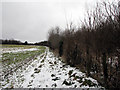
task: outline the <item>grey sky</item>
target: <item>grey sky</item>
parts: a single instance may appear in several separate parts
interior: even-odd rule
[[[71,21],[76,24],[77,24],[84,18],[84,14],[88,8],[92,8],[97,0],[5,0],[3,1],[2,2],[2,38],[5,39],[12,39],[12,38],[23,41],[27,40],[29,42],[38,42],[43,40],[47,40],[48,31],[51,27],[60,26],[61,28],[65,28],[66,27],[66,23]],[[67,22],[66,21],[67,19]]]

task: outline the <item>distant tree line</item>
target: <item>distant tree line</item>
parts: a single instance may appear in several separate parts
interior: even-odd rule
[[[18,40],[11,39],[7,40],[9,39],[4,40],[0,39],[0,44],[9,44],[22,45],[31,45],[33,44],[26,42],[28,41],[22,42]]]
[[[49,45],[48,41],[44,41],[33,43],[28,43],[27,41],[23,42],[19,41],[20,40],[8,39],[4,40],[0,39],[0,44],[9,44],[22,45],[32,45],[45,46],[49,46]]]
[[[18,45],[23,44],[21,41],[15,40],[11,39],[13,40],[6,40],[8,39],[4,40],[1,39],[0,42],[0,44],[14,44]]]
[[[101,3],[97,3],[97,5],[95,9],[90,11],[87,11],[87,16],[82,23],[82,25],[77,28],[71,22],[65,30],[62,30],[58,27],[53,28],[49,31],[49,35],[48,40],[50,49],[54,52],[58,54],[62,57],[65,62],[70,65],[73,66],[80,68],[80,70],[84,72],[89,76],[93,77],[93,78],[97,79],[100,84],[107,88],[120,88],[120,10],[117,4],[113,3],[105,2]]]
[[[36,43],[33,45],[45,46],[49,47],[49,42],[47,41],[42,41],[37,43]]]

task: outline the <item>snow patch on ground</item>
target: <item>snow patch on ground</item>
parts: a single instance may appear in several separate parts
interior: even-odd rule
[[[39,49],[35,48],[31,48],[27,49],[21,48],[2,48],[2,53],[12,53],[10,52],[14,53],[19,52],[30,51],[34,51]]]

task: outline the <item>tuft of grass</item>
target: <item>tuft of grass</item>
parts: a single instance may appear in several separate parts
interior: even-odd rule
[[[82,86],[86,85],[85,86],[89,85],[89,87],[95,86],[97,85],[90,80],[85,79],[81,85]]]
[[[73,83],[70,81],[68,81],[65,79],[62,84],[64,84],[68,86],[72,85]]]
[[[54,81],[61,79],[58,77],[53,78],[55,79],[51,79]]]
[[[34,69],[34,73],[39,73],[40,71],[40,69],[36,68]]]
[[[73,70],[70,70],[68,73],[70,76],[73,72]]]

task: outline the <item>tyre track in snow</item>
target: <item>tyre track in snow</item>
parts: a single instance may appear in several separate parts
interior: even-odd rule
[[[2,81],[7,80],[5,79],[9,78],[9,75],[11,75],[19,69],[23,67],[25,68],[28,67],[29,64],[33,62],[33,61],[37,56],[41,56],[40,57],[44,54],[39,55],[41,54],[37,54],[37,55],[32,56],[20,62],[13,65],[8,66],[8,68],[3,68],[7,66],[3,66],[1,62],[1,69],[0,80],[2,84]]]
[[[16,68],[12,67],[13,69],[9,71],[10,70],[6,71],[6,73],[2,71],[1,77],[2,75],[1,80],[1,82],[0,83],[2,88],[11,88],[16,87],[17,88],[21,86],[22,82],[18,84],[20,84],[21,85],[16,84],[18,85],[11,86],[11,84],[14,84],[10,82],[19,83],[15,81],[18,79],[18,81],[21,81],[21,79],[23,77],[22,72],[24,72],[26,69],[28,67],[32,64],[30,63],[34,63],[35,58],[39,56],[41,58],[43,58],[45,54],[43,53],[41,54],[39,54],[31,57],[21,62],[14,66],[17,66],[15,67]],[[21,77],[21,78],[16,78],[17,77]],[[9,83],[6,82],[9,80]]]
[[[38,63],[33,63],[37,65],[36,66],[31,68],[33,70],[28,70],[28,74],[24,74],[26,79],[22,86],[22,87],[29,88],[27,87],[32,88],[56,88],[54,87],[61,88],[72,88],[85,87],[83,88],[90,87],[99,87],[99,86],[96,80],[93,79],[89,77],[86,77],[85,73],[83,73],[76,68],[74,67],[70,67],[70,65],[67,65],[61,61],[62,60],[54,56],[52,52],[51,53],[47,47],[46,50],[46,51],[42,59],[38,59],[37,62]],[[91,86],[90,84],[91,82]]]

